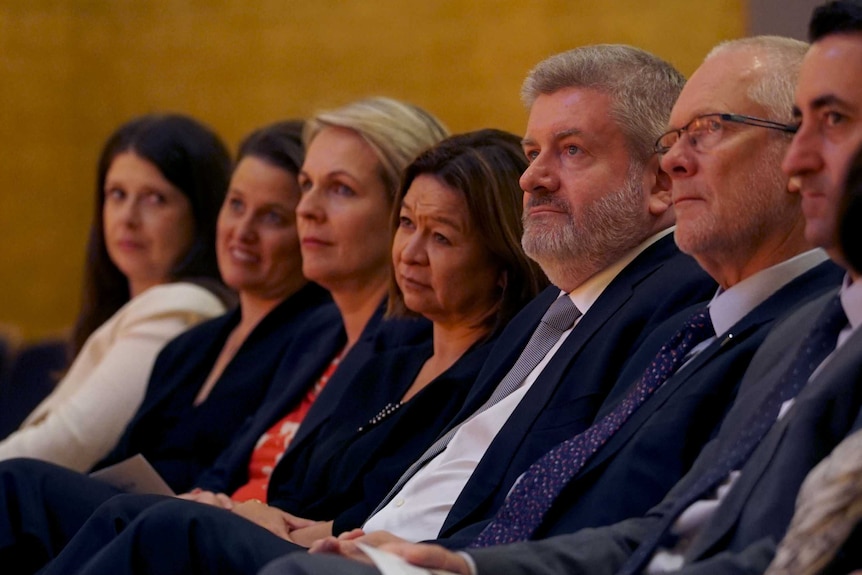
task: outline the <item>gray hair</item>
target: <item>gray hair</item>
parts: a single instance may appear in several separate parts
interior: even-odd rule
[[[373,97],[354,102],[333,110],[321,112],[306,122],[303,134],[303,139],[306,149],[314,138],[326,127],[338,127],[353,130],[373,149],[381,164],[381,176],[390,198],[394,198],[404,169],[419,154],[448,136],[448,130],[437,118],[418,106],[385,97]]]
[[[602,44],[582,47],[555,55],[541,62],[529,73],[522,86],[521,95],[526,107],[531,107],[538,96],[571,87],[595,89],[611,96],[611,115],[625,134],[632,158],[643,162],[653,154],[655,140],[665,131],[671,110],[685,82],[683,75],[667,62],[643,50],[625,45]]]
[[[764,107],[772,120],[783,122],[791,122],[795,88],[802,60],[809,46],[806,42],[780,36],[757,36],[726,41],[719,44],[708,53],[704,61],[708,60],[716,55],[730,51],[757,51],[765,61],[757,68],[759,75],[749,86],[747,94],[750,100]]]

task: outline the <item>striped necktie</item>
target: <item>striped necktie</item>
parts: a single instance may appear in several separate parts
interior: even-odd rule
[[[478,536],[470,547],[485,547],[527,540],[531,537],[562,490],[590,459],[655,391],[684,364],[693,347],[715,334],[707,307],[695,313],[661,348],[642,376],[627,392],[620,402],[603,418],[578,435],[558,445],[534,463],[524,474],[509,494],[494,519]]]
[[[409,467],[371,515],[376,514],[396,495],[412,476],[428,462],[443,451],[461,426],[503,399],[521,386],[525,379],[542,360],[558,341],[564,332],[570,329],[581,314],[568,295],[564,294],[555,300],[545,313],[533,334],[510,370],[497,386],[487,401],[483,404],[467,419],[440,437]]]

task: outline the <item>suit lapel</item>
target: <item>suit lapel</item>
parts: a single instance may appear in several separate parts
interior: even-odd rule
[[[671,237],[669,244],[654,244],[655,250],[650,249],[643,253],[619,273],[579,322],[524,397],[512,415],[495,438],[456,501],[440,532],[444,534],[457,527],[460,522],[472,515],[475,510],[495,495],[499,484],[535,421],[547,405],[583,348],[601,329],[633,296],[636,286],[662,266],[668,256],[666,252],[675,248]],[[582,395],[589,395],[600,382],[582,382],[592,384],[581,389]],[[581,385],[575,377],[565,385]]]
[[[706,349],[697,356],[676,375],[671,378],[644,404],[636,411],[583,468],[573,480],[574,481],[599,466],[612,457],[632,438],[649,419],[667,403],[680,388],[688,383],[699,374],[699,369],[710,362],[720,354],[730,352],[732,348],[743,342],[747,336],[754,332],[768,318],[763,318],[757,321],[753,321],[736,332],[737,337],[731,338],[724,337],[714,342]]]
[[[824,407],[819,399],[840,393],[840,389],[848,385],[856,385],[855,378],[852,374],[858,371],[859,358],[862,353],[862,330],[857,330],[824,367],[820,373],[801,390],[791,410],[776,423],[743,467],[743,472],[710,522],[707,529],[696,539],[690,551],[690,557],[702,556],[725,537],[739,520],[751,496],[752,492],[768,470],[771,462],[775,459],[791,424],[799,418],[802,413],[820,410]],[[773,385],[780,379],[781,373],[777,373],[772,383]]]
[[[474,413],[487,399],[493,392],[497,385],[514,365],[536,328],[544,314],[560,293],[559,287],[550,286],[541,293],[523,310],[513,319],[500,335],[494,345],[462,407],[447,428],[440,435],[446,434],[450,427],[459,423]]]
[[[145,398],[141,408],[135,415],[136,420],[155,409],[161,409],[161,403],[167,398],[177,392],[177,385],[164,385],[165,381],[175,382],[180,381],[185,384],[188,378],[194,375],[195,368],[202,364],[202,358],[211,355],[213,359],[208,365],[214,364],[216,359],[230,332],[239,320],[239,312],[236,310],[212,320],[206,327],[206,332],[198,331],[193,348],[187,344],[181,352],[189,355],[181,362],[174,361],[174,365],[179,365],[184,374],[181,378],[168,377],[163,381],[152,381],[148,384],[147,393],[153,392],[151,396]],[[199,376],[199,385],[202,386],[208,375],[208,371]],[[205,337],[208,341],[200,342]]]

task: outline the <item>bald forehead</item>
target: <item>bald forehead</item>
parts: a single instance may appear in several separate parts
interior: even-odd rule
[[[749,97],[749,89],[761,75],[762,59],[753,48],[737,48],[714,53],[695,71],[685,86],[672,111],[670,121],[671,127],[677,127],[686,123],[696,116],[716,112],[727,113],[762,114],[762,108]]]

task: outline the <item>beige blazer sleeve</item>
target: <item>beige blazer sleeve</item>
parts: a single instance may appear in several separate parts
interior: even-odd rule
[[[106,455],[115,444],[142,401],[151,370],[158,354],[167,342],[198,322],[217,316],[225,311],[222,302],[208,290],[193,284],[180,282],[150,288],[129,302],[90,336],[65,376],[47,398],[35,408],[18,430],[0,443],[0,460],[16,457],[30,457],[49,461],[80,471],[85,471]]]

